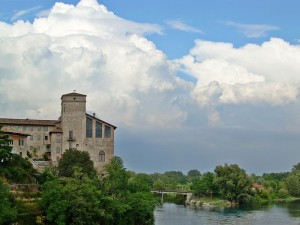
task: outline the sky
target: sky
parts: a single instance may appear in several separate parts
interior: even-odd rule
[[[212,171],[218,165],[237,164],[249,173],[279,172],[290,171],[292,166],[300,162],[300,97],[300,31],[298,26],[300,1],[296,0],[243,0],[180,0],[148,1],[132,0],[128,1],[106,0],[65,0],[58,2],[51,0],[22,1],[18,0],[1,0],[0,7],[0,118],[58,119],[60,112],[60,95],[74,91],[87,95],[87,108],[89,113],[95,112],[98,117],[118,127],[115,132],[115,154],[121,157],[129,170],[148,173],[197,169],[201,172]]]

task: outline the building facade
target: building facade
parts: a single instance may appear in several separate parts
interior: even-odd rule
[[[36,153],[35,157],[40,158],[46,152],[47,152],[52,163],[56,165],[63,155],[66,150],[76,148],[76,149],[89,152],[91,159],[94,163],[95,168],[99,171],[103,170],[103,166],[109,162],[114,156],[114,134],[115,126],[97,118],[94,113],[93,115],[86,114],[86,95],[73,92],[71,93],[62,95],[61,100],[61,115],[58,120],[46,120],[24,119],[18,119],[0,118],[0,124],[5,132],[14,132],[28,136],[26,141],[26,145],[23,145],[23,151],[30,152],[31,154]],[[24,157],[27,155],[22,152],[22,156]]]

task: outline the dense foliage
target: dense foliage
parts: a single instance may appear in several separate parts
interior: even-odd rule
[[[58,167],[59,175],[65,177],[73,177],[75,172],[75,168],[80,169],[82,173],[86,174],[90,177],[96,176],[96,172],[94,168],[93,161],[90,160],[90,156],[88,152],[84,151],[80,151],[76,149],[70,149],[65,151],[62,158],[59,162]]]
[[[0,224],[10,224],[15,220],[17,216],[17,212],[15,208],[13,206],[11,196],[8,189],[7,185],[4,185],[2,180],[0,178]]]
[[[116,156],[106,167],[105,174],[100,180],[97,176],[89,177],[90,174],[82,170],[82,166],[78,163],[72,170],[72,175],[69,177],[60,177],[56,175],[55,171],[45,171],[46,175],[43,176],[45,181],[43,185],[42,206],[44,209],[47,222],[61,225],[68,224],[88,224],[117,225],[121,224],[128,225],[135,225],[152,224],[154,220],[153,212],[157,202],[154,198],[147,184],[145,184],[145,176],[132,174],[125,170],[122,160]],[[68,157],[65,153],[64,160]]]
[[[245,171],[235,164],[229,165],[225,164],[224,166],[218,166],[215,168],[216,178],[216,184],[219,186],[222,196],[231,202],[240,203],[248,201],[251,199],[251,183],[249,178]]]
[[[42,207],[44,208],[47,221],[56,224],[60,225],[67,224],[97,224],[100,217],[104,210],[102,209],[101,204],[101,200],[102,194],[99,187],[100,187],[99,182],[95,179],[93,180],[79,172],[72,177],[61,179],[58,176],[51,180],[45,182],[43,186],[42,199]]]

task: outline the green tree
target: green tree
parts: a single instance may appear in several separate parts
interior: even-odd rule
[[[292,174],[287,177],[286,182],[289,193],[294,196],[299,196],[300,194],[300,172],[298,172],[294,171]]]
[[[231,202],[240,203],[246,202],[246,201],[250,200],[252,192],[251,191],[251,183],[249,178],[245,171],[246,170],[241,169],[238,165],[234,164],[229,165],[225,164],[225,166],[218,166],[215,168],[216,180],[215,178],[216,185],[218,185],[223,196],[224,197]]]
[[[4,185],[1,178],[0,179],[0,225],[11,224],[14,222],[15,222],[17,215],[16,209],[14,208],[10,199],[11,199],[8,187]]]
[[[58,167],[59,175],[61,176],[68,177],[72,177],[74,176],[75,168],[80,168],[80,169],[83,174],[87,174],[90,178],[96,175],[96,171],[94,167],[93,162],[90,158],[90,156],[88,152],[75,149],[70,149],[65,151],[62,158],[59,162]]]
[[[104,212],[101,203],[102,194],[99,187],[100,187],[99,181],[95,178],[92,179],[75,169],[74,176],[61,179],[57,177],[53,177],[47,180],[43,185],[42,199],[41,204],[45,212],[46,218],[48,222],[60,225],[64,225],[68,224],[75,225],[90,225],[97,224]]]
[[[9,139],[9,135],[7,134],[3,131],[1,125],[0,128],[0,166],[1,166],[7,162],[8,161],[9,161],[12,156],[11,150],[12,152],[12,146],[10,145],[12,141],[13,140]]]
[[[103,224],[118,225],[120,224],[125,225],[139,225],[152,224],[154,217],[154,210],[156,203],[151,193],[148,189],[146,184],[143,185],[145,176],[139,177],[132,176],[124,167],[122,159],[118,157],[115,157],[105,168],[106,175],[103,179],[103,188],[104,192],[103,203],[105,213],[101,221]]]
[[[189,180],[193,180],[195,178],[199,178],[201,175],[200,171],[195,169],[188,171],[187,175],[189,179]]]
[[[156,179],[158,180],[154,181],[153,186],[154,189],[157,190],[165,190],[165,183],[160,179]]]
[[[131,192],[145,191],[146,192],[150,191],[151,188],[153,184],[152,180],[150,176],[146,174],[135,174],[131,176],[128,181],[129,188]]]
[[[212,193],[215,193],[219,190],[214,181],[215,177],[214,173],[208,172],[206,173],[205,173],[199,178],[194,179],[192,183],[191,188],[194,192],[196,194],[204,196],[203,195],[209,196],[207,195],[212,195]]]
[[[36,177],[37,171],[33,169],[32,165],[28,160],[23,158],[19,155],[15,154],[12,154],[9,160],[4,162],[0,167],[0,177],[5,177],[9,182],[16,183],[28,183],[33,182],[35,177]]]

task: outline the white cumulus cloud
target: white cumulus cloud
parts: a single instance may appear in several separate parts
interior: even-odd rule
[[[144,37],[149,33],[161,33],[161,27],[155,24],[142,24],[122,19],[94,0],[81,0],[76,6],[62,3],[56,3],[45,18],[36,18],[32,23],[21,21],[11,24],[0,22],[0,75],[1,116],[41,118],[56,118],[59,114],[60,95],[75,90],[88,96],[87,102],[89,111],[97,112],[99,117],[120,124],[133,125],[143,123],[150,125],[163,125],[173,121],[177,123],[185,119],[185,113],[177,103],[172,102],[173,98],[185,90],[185,84],[176,77],[176,68],[154,44]]]
[[[192,96],[200,106],[227,104],[239,104],[243,103],[250,104],[255,104],[284,105],[296,100],[299,93],[300,68],[295,66],[300,64],[300,47],[296,45],[292,45],[278,38],[273,38],[261,45],[248,44],[239,48],[234,48],[231,44],[225,43],[219,43],[197,40],[193,49],[190,50],[190,54],[183,57],[176,62],[181,64],[184,72],[194,76],[198,80],[192,92]]]

